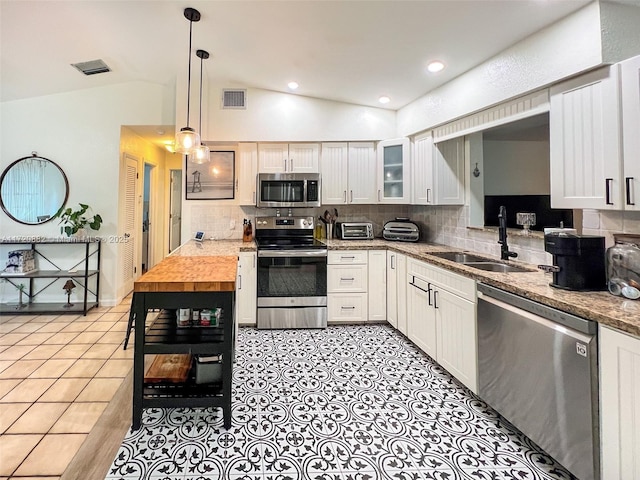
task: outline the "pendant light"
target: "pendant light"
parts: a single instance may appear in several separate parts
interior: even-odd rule
[[[200,145],[200,138],[198,133],[193,129],[189,127],[190,105],[191,68],[192,30],[192,24],[199,21],[201,17],[200,12],[192,8],[185,8],[184,13],[185,18],[190,21],[189,45],[188,68],[187,102],[187,126],[182,128],[175,138],[175,149],[176,153],[187,154],[191,153],[194,149]]]
[[[202,164],[210,161],[210,154],[209,147],[201,143],[189,156],[191,163]],[[200,60],[200,98],[199,131],[202,132],[202,100],[203,78],[203,61],[209,57],[209,53],[206,51],[198,49],[196,54]]]

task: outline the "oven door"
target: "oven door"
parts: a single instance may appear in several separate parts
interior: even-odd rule
[[[323,249],[311,249],[309,250],[266,250],[258,251],[257,314],[257,328],[326,328],[327,315],[326,308],[327,252]]]

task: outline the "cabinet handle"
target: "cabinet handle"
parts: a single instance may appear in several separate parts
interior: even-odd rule
[[[438,291],[436,290],[434,290],[434,308],[436,309],[440,308],[437,305],[437,297]]]
[[[625,178],[626,190],[626,204],[629,205],[635,205],[635,203],[632,199],[632,191],[633,185],[632,183],[634,179],[634,177],[627,177]]]
[[[350,202],[353,203],[353,190],[351,190],[350,193]]]
[[[395,255],[392,255],[391,258],[391,269],[395,269],[395,264],[394,259],[395,261]]]
[[[240,273],[238,276],[238,290],[241,290],[242,288],[242,277]]]
[[[341,260],[350,259],[355,259],[355,256],[341,256],[341,258],[340,256]]]
[[[606,178],[605,181],[605,188],[606,186],[605,195],[605,203],[608,205],[613,205],[613,202],[611,202],[611,185],[613,181],[613,178]]]
[[[378,196],[378,201],[381,201],[381,191],[382,190],[378,189],[378,193],[377,198]]]
[[[346,204],[347,202],[347,192],[345,189],[343,192],[344,203]]]
[[[431,188],[427,188],[426,193],[426,203],[430,203],[430,198],[429,200]]]
[[[430,297],[430,293],[431,289],[430,288],[430,283],[429,286],[429,290],[425,290],[419,286],[414,283],[415,281],[415,275],[413,278],[414,280],[411,282],[409,282],[409,286],[410,285],[425,293],[428,293],[429,295],[429,305],[431,305]]]
[[[252,195],[253,200],[253,204],[257,203],[256,202],[256,192],[254,191]]]
[[[291,172],[292,170],[293,172],[293,159],[290,159],[289,163],[290,163],[289,167]]]
[[[285,157],[284,162],[284,170],[286,173],[287,169],[287,160]]]
[[[354,277],[348,278],[341,277],[341,281],[354,281]]]
[[[253,258],[253,267],[255,270],[256,266],[256,255],[254,255]]]
[[[355,308],[355,306],[341,306],[341,309],[344,310],[354,310]]]

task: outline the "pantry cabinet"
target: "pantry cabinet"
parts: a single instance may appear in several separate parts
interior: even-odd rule
[[[258,149],[257,143],[240,143],[238,146],[238,158],[236,188],[236,193],[239,205],[256,205],[257,199],[256,193],[257,185]]]
[[[322,144],[321,167],[322,189],[322,205],[349,204],[372,204],[377,203],[376,196],[376,166],[375,146],[373,142],[334,142]]]
[[[414,259],[408,259],[407,264],[407,323],[408,337],[429,355],[472,391],[477,393],[477,340],[476,317],[476,288],[474,280]]]
[[[623,147],[623,170],[624,210],[640,211],[640,164],[640,55],[625,61],[620,63],[621,86],[622,129]]]
[[[636,337],[601,326],[599,334],[600,362],[600,376],[601,456],[602,480],[640,480],[640,461],[638,457],[640,450],[640,380],[640,338]]]
[[[379,142],[377,148],[377,178],[378,182],[377,195],[377,202],[385,204],[406,204],[410,202],[410,194],[411,186],[409,181],[410,175],[410,143],[408,138],[399,138]]]
[[[562,208],[623,209],[621,177],[620,118],[619,104],[618,67],[614,66],[601,69],[556,85],[550,89],[550,164],[551,208]]]
[[[411,165],[412,191],[411,204],[418,205],[464,205],[464,138],[460,138],[444,141],[434,145],[432,132],[428,132],[415,137],[413,141],[413,152]]]
[[[320,145],[316,143],[300,143],[288,144],[270,143],[262,144],[258,144],[258,173],[319,173],[319,167]]]
[[[238,325],[245,326],[256,326],[257,306],[257,256],[255,252],[240,252],[238,261],[236,287],[236,321]]]
[[[385,321],[387,318],[387,305],[386,301],[387,295],[387,271],[386,267],[387,263],[387,254],[386,250],[370,250],[368,253],[368,321]]]

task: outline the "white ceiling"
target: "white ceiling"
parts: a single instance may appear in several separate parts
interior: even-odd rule
[[[190,23],[183,16],[184,7],[193,7],[200,11],[202,19],[193,25],[193,51],[204,48],[212,55],[203,63],[209,81],[229,87],[251,87],[287,92],[287,82],[294,80],[301,84],[295,94],[396,110],[488,59],[513,44],[591,2],[591,0],[424,0],[409,1],[321,0],[311,1],[109,0],[0,0],[0,100],[7,101],[137,80],[175,86],[176,75],[185,75]],[[86,77],[69,64],[102,58],[111,68],[112,72]],[[426,73],[427,62],[435,59],[443,61],[448,67],[438,74]],[[383,94],[392,100],[383,107],[377,100]],[[194,56],[194,75],[199,73],[199,59]]]

